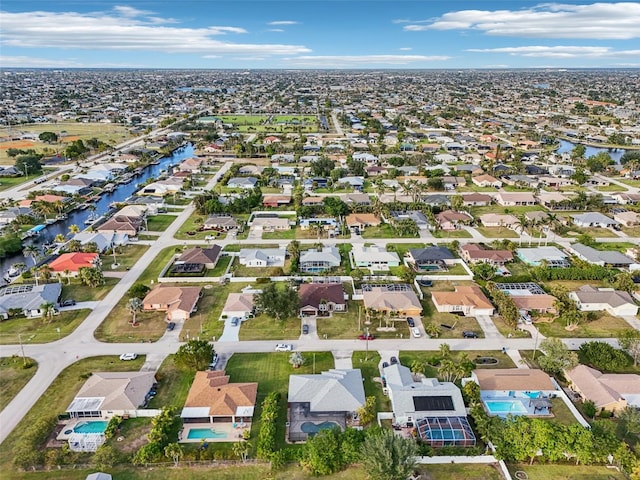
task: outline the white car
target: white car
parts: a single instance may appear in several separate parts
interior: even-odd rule
[[[285,352],[292,351],[293,347],[291,344],[277,344],[275,348],[275,351],[281,352]]]
[[[421,333],[418,327],[414,327],[412,330],[412,333],[415,338],[419,338],[421,337]]]
[[[125,354],[121,354],[119,358],[123,361],[135,360],[136,359],[138,355],[135,353],[123,353]]]

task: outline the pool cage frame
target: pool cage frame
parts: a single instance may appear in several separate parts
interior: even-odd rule
[[[416,421],[416,430],[419,438],[428,444],[432,447],[456,446],[463,447],[474,447],[476,444],[476,437],[466,417],[424,417]],[[461,435],[456,435],[455,432],[461,432]],[[450,433],[450,435],[445,434]]]
[[[77,452],[95,452],[106,440],[104,433],[72,433],[68,440],[70,450]]]

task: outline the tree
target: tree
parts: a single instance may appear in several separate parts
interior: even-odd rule
[[[298,368],[304,364],[305,363],[305,359],[304,358],[300,352],[294,352],[290,355],[289,359],[289,363],[295,368]]]
[[[42,156],[37,154],[29,154],[25,155],[21,155],[17,156],[14,165],[16,169],[25,174],[25,176],[30,174],[41,173],[42,171],[42,167],[40,163]]]
[[[55,132],[45,131],[40,134],[38,138],[44,143],[56,143],[58,140],[58,136]]]
[[[409,477],[416,465],[416,456],[418,452],[417,446],[414,440],[396,436],[392,430],[388,429],[380,429],[366,436],[362,450],[362,462],[367,473],[372,480],[394,480],[405,479]]]
[[[36,273],[36,277],[39,277],[43,279],[46,284],[50,278],[51,278],[53,270],[50,265],[46,264],[43,264],[37,269]]]
[[[286,285],[281,289],[277,284],[272,282],[267,284],[263,287],[262,292],[256,296],[255,305],[258,310],[274,318],[279,321],[290,317],[294,317],[298,310],[298,294],[290,285]]]
[[[100,469],[105,470],[111,468],[118,463],[119,457],[118,452],[112,445],[102,444],[96,451],[93,456],[92,460],[96,467]]]
[[[247,460],[248,455],[251,449],[251,443],[246,441],[242,441],[234,443],[232,448],[233,452],[236,457],[240,458],[243,463]]]
[[[595,416],[597,412],[597,408],[595,404],[592,400],[586,400],[583,404],[583,411],[585,415],[589,418],[593,419]]]
[[[200,371],[205,370],[211,361],[214,353],[214,348],[212,344],[205,340],[191,339],[187,343],[180,346],[174,357],[174,360],[177,366],[184,369]]]
[[[81,267],[78,271],[81,282],[83,284],[94,288],[105,283],[104,276],[102,272],[99,268],[93,267]]]
[[[405,265],[403,265],[398,268],[397,272],[397,276],[404,282],[410,284],[414,282],[416,276],[416,272],[411,268]]]
[[[143,307],[142,301],[138,298],[134,297],[129,299],[126,306],[128,312],[132,315],[132,319],[130,323],[135,326],[137,325],[136,318],[138,312],[142,311]]]
[[[617,416],[619,421],[618,428],[623,437],[629,435],[636,435],[640,434],[640,410],[630,406],[626,406]]]
[[[341,449],[341,433],[339,428],[335,428],[322,430],[314,436],[307,440],[300,463],[305,470],[313,475],[330,475],[341,470],[345,465]]]
[[[587,181],[589,177],[586,173],[583,168],[577,168],[575,172],[570,178],[575,181],[578,185],[583,185]]]
[[[74,235],[80,232],[80,229],[78,225],[74,224],[73,224],[69,226],[69,233],[73,235]]]
[[[32,244],[28,244],[30,245],[25,246],[23,250],[23,255],[27,258],[31,258],[33,261],[34,266],[37,262],[37,260],[40,256],[40,252],[38,248],[34,245]]]
[[[347,215],[349,212],[349,208],[347,204],[343,201],[338,198],[334,197],[325,197],[323,200],[324,209],[327,214],[334,217],[339,217]]]
[[[376,412],[376,396],[369,396],[365,398],[365,403],[358,411],[358,415],[361,425],[365,426],[369,424],[375,420]]]
[[[539,358],[538,362],[540,366],[546,373],[557,374],[575,367],[578,363],[578,358],[576,353],[569,350],[567,346],[558,338],[547,338],[540,343],[540,350],[545,353],[545,356]]]
[[[41,304],[39,308],[42,313],[42,318],[48,323],[50,323],[54,316],[56,312],[55,306],[53,303],[49,302],[45,302]]]
[[[635,292],[636,288],[632,275],[628,272],[620,272],[613,277],[612,282],[612,286],[617,290],[621,290],[630,293]]]
[[[174,461],[174,466],[177,467],[181,458],[185,455],[181,447],[178,443],[171,443],[166,445],[164,449],[164,456]]]
[[[151,289],[147,286],[141,283],[135,283],[129,290],[127,293],[130,298],[134,298],[143,299]]]
[[[634,363],[634,367],[637,367],[640,360],[640,331],[633,329],[625,329],[620,331],[617,336],[618,342],[621,348],[632,358]]]
[[[480,262],[472,265],[472,269],[473,273],[479,277],[484,280],[490,280],[495,277],[497,272],[495,267],[491,264],[486,262]]]

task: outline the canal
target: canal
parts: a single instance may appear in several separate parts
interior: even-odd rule
[[[137,185],[158,176],[171,165],[176,164],[187,158],[194,156],[194,147],[191,143],[175,151],[171,155],[160,158],[159,164],[146,166],[140,175],[134,177],[128,184],[118,184],[113,192],[105,192],[98,201],[94,202],[95,210],[93,214],[98,217],[108,212],[111,204],[125,201],[139,189]],[[86,227],[84,221],[92,214],[90,209],[70,211],[67,219],[48,225],[34,242],[35,246],[40,246],[44,243],[51,243],[57,235],[61,234],[69,238],[69,227],[75,224],[83,231]],[[30,267],[34,264],[32,258],[26,259],[20,252],[0,259],[0,277],[2,277],[14,263],[24,263]]]
[[[621,158],[627,150],[621,149],[615,149],[601,148],[589,146],[584,145],[586,149],[585,154],[585,158],[596,155],[601,152],[608,153],[614,161],[614,162],[619,163]],[[560,146],[555,152],[559,154],[570,152],[574,149],[577,144],[565,140],[558,139]]]

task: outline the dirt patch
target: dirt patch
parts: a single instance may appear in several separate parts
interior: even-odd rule
[[[60,138],[60,141],[66,143],[75,141],[80,139],[80,137],[76,135],[68,135],[70,136],[65,136]]]
[[[31,148],[36,144],[32,141],[26,140],[16,140],[14,141],[4,142],[0,143],[0,150],[6,150],[12,148],[22,149]]]
[[[147,435],[151,429],[151,425],[145,425],[128,431],[123,437],[120,433],[116,433],[111,441],[115,441],[114,445],[123,453],[131,453],[136,451],[144,445],[148,443]],[[118,442],[119,438],[123,439]]]

